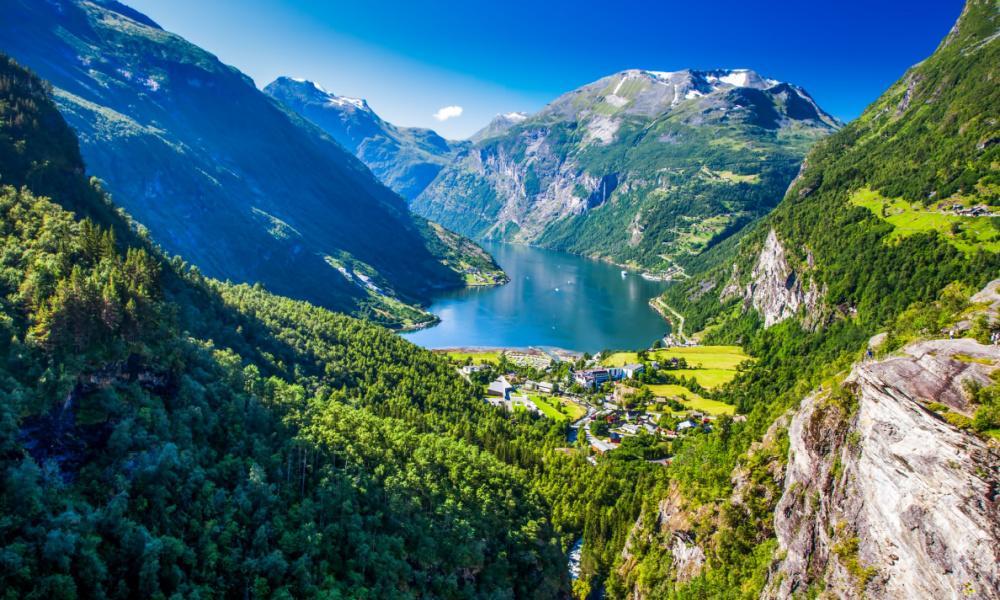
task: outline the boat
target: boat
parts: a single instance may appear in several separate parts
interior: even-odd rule
[[[625,279],[628,274],[628,273],[626,270],[622,270],[621,273],[621,277]]]

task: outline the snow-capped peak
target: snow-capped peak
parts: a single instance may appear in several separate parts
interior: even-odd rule
[[[764,89],[778,85],[780,81],[763,77],[749,69],[726,69],[704,72],[704,78],[711,84],[716,85],[720,83],[730,85],[736,87],[744,87]]]
[[[501,117],[506,120],[511,122],[518,123],[525,121],[528,117],[527,113],[519,112],[510,112],[499,115]]]
[[[293,82],[302,88],[304,88],[313,94],[313,100],[321,101],[330,106],[347,107],[351,107],[362,110],[370,110],[366,101],[362,99],[343,96],[339,96],[329,91],[319,84],[304,78],[292,77],[282,79]]]
[[[347,106],[349,105],[362,110],[368,110],[367,102],[363,99],[354,98],[342,96],[337,96],[330,94],[329,97],[329,104],[339,106]]]

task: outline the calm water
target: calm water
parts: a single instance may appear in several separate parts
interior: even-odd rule
[[[664,290],[665,283],[645,281],[634,271],[623,278],[619,267],[569,254],[510,244],[483,244],[512,279],[507,285],[495,288],[458,290],[443,293],[430,305],[430,310],[441,318],[441,323],[435,327],[403,335],[413,342],[429,348],[459,347],[464,346],[516,347],[539,346],[594,352],[604,349],[628,349],[646,346],[669,330],[668,324],[648,306],[648,300]]]

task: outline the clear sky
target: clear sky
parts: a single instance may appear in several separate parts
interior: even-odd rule
[[[388,0],[124,0],[164,26],[212,52],[254,78],[260,88],[281,74],[307,78],[340,95],[363,97],[383,118],[401,125],[432,127],[450,139],[466,137],[484,125],[498,112],[535,111],[560,94],[622,69],[679,70],[685,68],[753,68],[765,76],[795,83],[807,89],[827,111],[844,120],[853,119],[909,66],[929,55],[947,33],[963,7],[963,0],[669,0],[649,1],[569,0],[458,1]]]

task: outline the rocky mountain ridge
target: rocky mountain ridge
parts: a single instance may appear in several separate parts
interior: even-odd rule
[[[408,200],[412,200],[428,185],[464,143],[446,140],[430,129],[397,126],[384,120],[370,108],[366,100],[335,95],[313,82],[300,78],[280,77],[264,88],[264,92],[288,108],[321,128],[365,164],[379,180]]]

